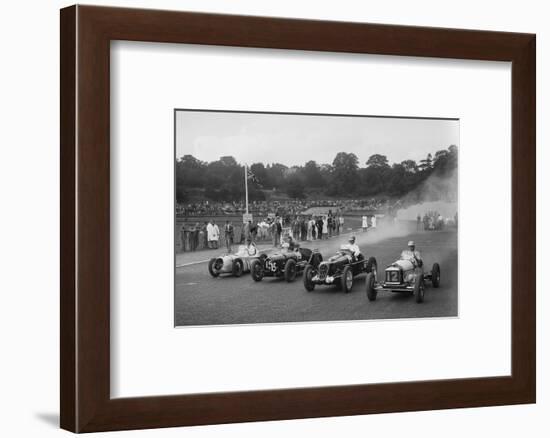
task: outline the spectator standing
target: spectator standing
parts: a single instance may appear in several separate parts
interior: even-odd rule
[[[313,228],[315,224],[312,218],[310,218],[307,222],[307,237],[306,237],[308,241],[311,241],[313,238],[312,231],[313,233]]]
[[[371,218],[371,224],[372,228],[376,228],[377,226],[377,219],[376,215],[373,215]]]
[[[258,240],[265,240],[267,237],[267,223],[263,220],[257,224],[258,231],[257,236]]]
[[[254,242],[255,244],[257,236],[258,232],[258,228],[257,224],[250,222],[249,233],[250,231],[250,238],[253,244]]]
[[[277,247],[280,243],[282,228],[281,218],[277,217],[273,223],[272,227],[273,245],[275,247]]]
[[[317,234],[317,239],[322,239],[323,225],[323,221],[321,217],[318,217],[316,222],[317,228],[316,230]]]
[[[247,221],[244,225],[243,227],[241,239],[241,242],[246,242],[249,240],[251,240],[251,221]]]
[[[181,252],[183,252],[187,250],[188,249],[185,245],[186,235],[185,224],[183,224],[180,229],[180,238]]]
[[[197,247],[198,249],[199,241],[200,223],[196,222],[194,226],[192,227],[191,231],[192,235],[191,242],[191,246],[190,250],[192,251],[196,251]]]
[[[219,245],[219,243],[220,231],[218,225],[214,222],[216,221],[212,220],[212,245],[214,249],[218,249]]]
[[[340,232],[343,232],[344,230],[344,218],[343,216],[339,216]]]
[[[328,239],[328,219],[325,215],[322,220],[322,238],[324,239]]]
[[[292,235],[295,240],[298,240],[299,238],[300,228],[300,224],[297,216],[296,216],[293,221],[292,224]]]
[[[417,231],[421,231],[422,227],[421,222],[422,224],[422,219],[420,215],[420,212],[417,216]]]
[[[232,252],[232,246],[234,238],[234,229],[232,223],[228,220],[227,219],[224,229],[224,236],[227,250],[228,254]]]
[[[273,218],[267,218],[266,223],[266,239],[268,240],[272,240],[273,236]]]
[[[213,225],[211,221],[210,220],[207,224],[206,228],[207,240],[207,247],[210,249],[214,248],[213,247],[213,240],[214,230]]]
[[[200,240],[203,247],[204,248],[208,248],[208,227],[209,223],[205,221],[202,227],[201,226],[201,231],[202,235]]]
[[[307,239],[307,226],[306,219],[302,216],[300,219],[300,226],[301,236],[301,240],[304,241]]]

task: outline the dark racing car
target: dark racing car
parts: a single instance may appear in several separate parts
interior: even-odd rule
[[[305,248],[287,249],[282,248],[269,254],[263,254],[257,259],[252,262],[251,267],[251,274],[254,281],[260,281],[265,277],[282,277],[288,282],[293,281],[298,273],[301,273],[308,265],[317,266],[322,260],[322,256],[318,251]]]
[[[310,292],[313,291],[316,285],[335,285],[339,287],[346,293],[351,292],[353,286],[354,278],[362,273],[376,271],[377,263],[375,258],[371,257],[367,260],[361,255],[357,258],[351,250],[344,245],[337,252],[337,254],[322,262],[315,266],[311,263],[305,268],[303,280],[305,289]]]

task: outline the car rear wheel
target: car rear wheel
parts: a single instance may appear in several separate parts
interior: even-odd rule
[[[219,276],[220,272],[217,261],[217,258],[213,258],[209,261],[208,268],[209,272],[211,275],[211,276],[215,278]]]
[[[296,277],[296,262],[294,259],[290,259],[285,263],[284,272],[284,277],[287,282],[293,282]]]
[[[235,277],[239,277],[243,274],[244,268],[244,264],[242,260],[241,259],[237,259],[233,261],[232,272],[232,273]]]
[[[432,284],[434,288],[438,288],[440,284],[440,267],[438,263],[434,263],[432,269]]]
[[[254,281],[258,282],[262,280],[264,276],[264,272],[263,270],[262,263],[258,260],[254,260],[251,266],[251,274]]]
[[[417,303],[422,303],[424,300],[424,292],[425,290],[423,277],[421,274],[417,275],[415,279],[414,289],[414,293],[415,299]]]
[[[346,266],[343,271],[341,279],[341,284],[342,290],[346,293],[347,293],[351,292],[353,285],[353,274],[351,266]]]
[[[315,288],[315,283],[312,282],[312,278],[314,274],[314,268],[313,266],[308,264],[305,269],[304,272],[303,277],[303,281],[305,289],[309,292],[313,291]]]
[[[377,297],[377,291],[378,290],[374,289],[375,279],[373,272],[369,272],[367,275],[366,280],[366,291],[367,297],[369,301],[375,301]]]

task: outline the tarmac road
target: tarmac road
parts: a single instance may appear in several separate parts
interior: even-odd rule
[[[380,230],[356,235],[359,246],[366,257],[374,256],[377,260],[379,277],[383,275],[384,268],[395,260],[406,245],[408,240],[414,240],[423,258],[426,270],[430,270],[433,263],[438,262],[441,268],[441,285],[436,290],[428,281],[424,302],[418,305],[411,294],[380,292],[375,302],[367,301],[365,289],[365,274],[355,277],[352,292],[347,295],[333,286],[317,286],[313,292],[306,292],[300,274],[293,283],[287,283],[283,280],[269,277],[260,282],[254,282],[248,273],[237,279],[230,276],[210,277],[206,263],[199,263],[184,267],[176,268],[175,285],[175,326],[183,326],[320,321],[333,321],[458,316],[458,285],[457,232],[453,230],[408,233],[404,231]],[[303,247],[318,248],[325,259],[334,254],[337,248],[347,241],[347,236],[340,236],[326,241],[304,242]]]

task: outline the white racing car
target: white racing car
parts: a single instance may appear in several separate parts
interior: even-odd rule
[[[209,261],[208,266],[209,273],[214,277],[217,277],[221,274],[230,274],[236,277],[240,277],[244,273],[250,272],[250,268],[253,261],[258,259],[261,253],[255,246],[249,247],[245,245],[240,245],[237,252],[233,254],[228,254],[213,258]]]

